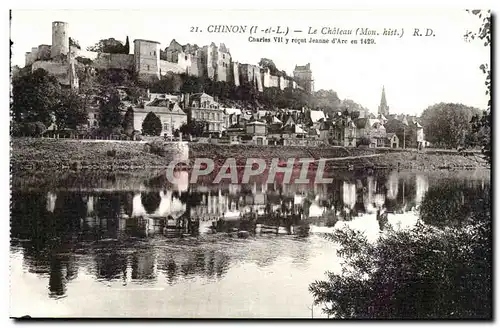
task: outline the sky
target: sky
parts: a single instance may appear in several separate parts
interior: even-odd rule
[[[159,41],[163,50],[173,38],[182,44],[188,43],[202,45],[224,43],[230,50],[233,60],[242,63],[257,64],[262,57],[272,59],[278,68],[292,75],[295,65],[311,64],[316,89],[330,89],[336,91],[341,99],[351,99],[376,113],[379,104],[383,85],[391,113],[419,114],[430,105],[441,102],[454,102],[485,109],[488,99],[485,93],[484,76],[479,69],[479,65],[490,62],[489,49],[480,41],[465,42],[464,36],[467,30],[477,31],[480,22],[477,17],[462,10],[452,9],[442,10],[434,9],[349,11],[345,10],[328,11],[285,10],[275,11],[241,10],[229,11],[185,10],[146,10],[16,10],[12,11],[11,32],[13,58],[11,64],[23,67],[25,53],[40,44],[51,44],[51,21],[64,21],[68,23],[70,36],[77,40],[84,49],[102,39],[112,37],[124,41],[128,35],[132,44],[133,39],[145,39]],[[287,38],[309,38],[306,32],[310,27],[320,29],[324,27],[343,29],[371,28],[381,32],[386,28],[404,29],[403,38],[375,36],[375,44],[310,44],[259,43],[248,41],[249,33],[207,33],[208,25],[257,25],[260,29],[279,26],[293,30],[304,30],[301,34],[290,33]],[[433,37],[411,37],[414,28],[433,29]],[[190,32],[191,28],[198,26],[202,33]],[[332,39],[332,35],[313,36]],[[254,37],[265,36],[262,32]],[[365,37],[353,37],[358,40]]]

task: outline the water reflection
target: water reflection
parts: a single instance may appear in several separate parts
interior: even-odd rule
[[[192,185],[170,186],[162,175],[142,181],[139,188],[56,188],[49,190],[12,190],[11,231],[13,252],[22,251],[23,265],[31,272],[48,278],[48,297],[55,298],[67,296],[70,283],[83,273],[101,283],[118,281],[124,286],[135,283],[152,284],[160,280],[172,286],[191,279],[221,280],[240,261],[249,261],[262,268],[279,261],[290,250],[293,264],[305,271],[312,257],[308,237],[354,221],[359,225],[367,225],[361,219],[373,216],[378,224],[376,232],[385,230],[395,217],[416,216],[421,208],[424,222],[426,211],[441,211],[448,221],[426,223],[444,225],[457,222],[480,205],[477,201],[489,190],[489,177],[454,177],[443,179],[421,174],[390,173],[371,176],[354,176],[335,179],[333,183],[313,186],[252,183],[245,185]],[[239,245],[261,239],[263,247],[243,247]],[[122,179],[114,179],[115,184],[126,186]]]

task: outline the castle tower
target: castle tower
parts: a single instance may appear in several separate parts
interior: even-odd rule
[[[52,39],[51,54],[51,58],[54,58],[62,54],[62,55],[66,56],[69,50],[69,40],[68,27],[68,23],[59,21],[52,22]]]
[[[140,39],[135,39],[134,42],[134,47],[135,69],[140,77],[153,77],[160,78],[160,43],[155,41],[146,40]]]
[[[310,63],[308,63],[308,64],[304,66],[300,66],[296,65],[293,74],[298,83],[305,91],[310,93],[314,91],[314,81],[312,76],[312,72],[310,67]]]
[[[383,87],[380,106],[378,108],[378,114],[380,114],[386,117],[389,115],[389,107],[387,104],[385,92],[385,88],[383,85]]]

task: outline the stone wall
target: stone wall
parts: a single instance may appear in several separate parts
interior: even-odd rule
[[[93,66],[98,69],[121,69],[130,71],[134,69],[134,55],[130,54],[119,54],[99,53],[96,58],[93,62]]]
[[[235,62],[234,62],[231,64],[232,68],[232,76],[233,82],[235,86],[239,86],[240,85],[239,72],[239,64]]]
[[[195,54],[197,55],[191,55],[191,66],[187,68],[187,74],[194,76],[201,77],[203,73],[202,74],[203,70],[202,65],[201,58],[199,53]]]
[[[32,72],[40,68],[45,70],[52,75],[54,75],[60,84],[66,85],[70,85],[70,80],[68,68],[68,64],[66,62],[50,61],[35,61],[32,66]]]
[[[290,80],[289,80],[282,76],[280,76],[279,79],[279,86],[281,90],[284,90],[285,88],[292,87],[291,83],[290,85]]]
[[[269,80],[269,87],[274,87],[278,88],[279,86],[279,77],[277,76],[270,75]]]
[[[164,60],[160,60],[160,69],[161,75],[165,75],[169,72],[175,73],[178,74],[186,73],[186,68],[184,68],[180,65],[177,63],[167,62],[169,61]]]

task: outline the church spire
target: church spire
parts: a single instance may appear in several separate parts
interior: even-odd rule
[[[388,116],[389,114],[389,107],[387,104],[385,92],[385,88],[383,85],[381,100],[380,105],[378,109],[378,113],[384,115],[384,116]]]

